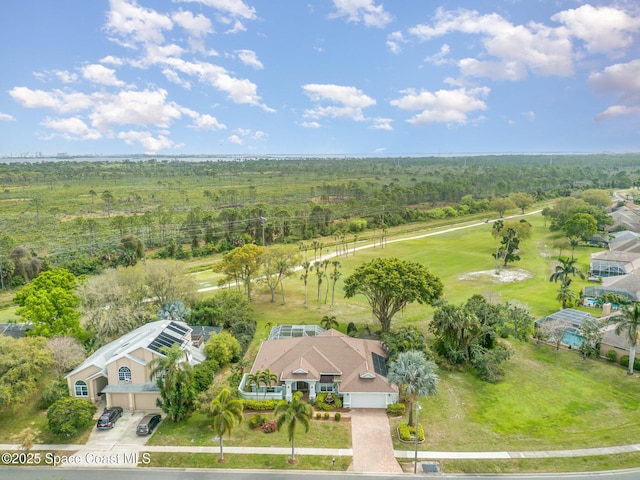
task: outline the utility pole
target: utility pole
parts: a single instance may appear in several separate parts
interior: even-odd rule
[[[260,217],[262,224],[262,245],[264,248],[265,244],[265,223],[267,220],[267,218],[263,216]]]
[[[415,412],[415,430],[414,434],[415,442],[414,467],[414,474],[418,473],[417,472],[418,456],[418,448],[419,428],[418,415],[421,408],[417,400],[415,403],[416,407]]]

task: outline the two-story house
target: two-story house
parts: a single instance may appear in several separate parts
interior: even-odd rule
[[[107,407],[118,406],[131,410],[157,410],[156,401],[159,396],[156,380],[150,377],[150,364],[154,358],[163,357],[162,347],[170,347],[176,343],[180,345],[184,352],[184,360],[195,366],[204,360],[204,355],[192,342],[192,329],[186,323],[177,321],[156,321],[142,326],[124,335],[118,339],[100,348],[65,377],[72,397],[88,399],[96,404],[104,394]]]

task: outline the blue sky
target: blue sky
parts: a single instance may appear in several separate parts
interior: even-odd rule
[[[24,0],[0,2],[0,155],[67,154],[113,154],[380,155],[553,152],[640,152],[640,4],[635,0],[601,1],[555,0],[434,1],[418,0]]]

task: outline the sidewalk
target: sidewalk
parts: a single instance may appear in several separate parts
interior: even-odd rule
[[[453,459],[509,459],[532,458],[555,458],[588,456],[611,455],[626,453],[640,452],[640,444],[631,444],[629,445],[568,450],[524,451],[457,452],[449,451],[426,451],[418,450],[418,458],[424,460]],[[107,448],[102,452],[106,453],[123,449],[135,449],[139,452],[172,452],[219,453],[219,446],[206,447],[202,446],[157,446],[119,445]],[[242,447],[224,446],[225,453],[231,453],[288,455],[292,450],[288,447]],[[353,456],[353,449],[305,448],[297,447],[296,454],[312,455]],[[32,452],[47,451],[75,452],[88,450],[87,445],[59,444],[38,444],[31,449]],[[394,450],[394,454],[397,459],[414,459],[414,450]],[[15,451],[20,450],[20,445],[14,444],[0,444],[0,451]]]

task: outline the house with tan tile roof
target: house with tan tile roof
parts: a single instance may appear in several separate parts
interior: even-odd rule
[[[267,391],[255,385],[247,386],[247,375],[243,376],[239,389],[241,396],[247,399],[291,399],[295,391],[299,391],[308,396],[309,400],[314,400],[318,393],[330,392],[339,395],[345,408],[385,408],[388,404],[398,402],[398,388],[387,381],[386,353],[379,341],[350,337],[332,329],[309,336],[301,336],[289,338],[276,338],[267,340],[262,343],[250,373],[254,374],[268,369],[277,376],[278,382]]]

